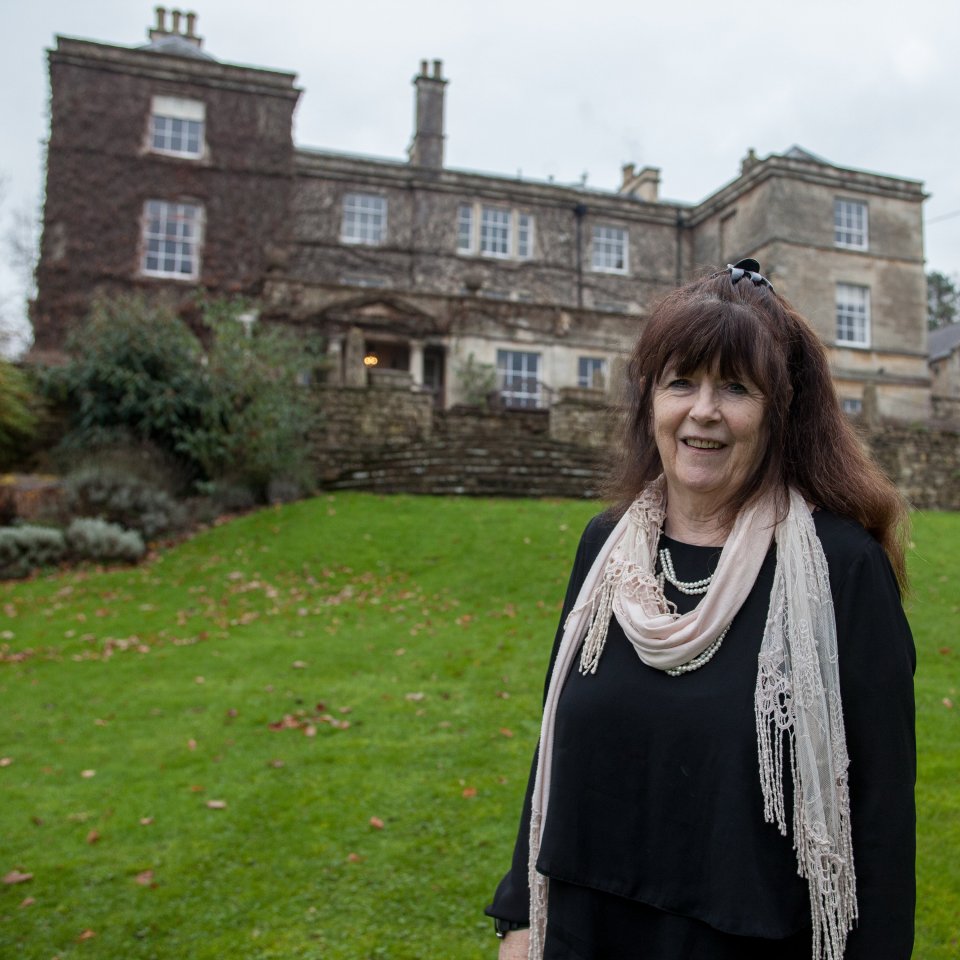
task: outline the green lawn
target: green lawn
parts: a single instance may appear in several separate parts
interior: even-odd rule
[[[0,587],[0,876],[17,871],[33,879],[0,885],[0,956],[14,958],[263,958],[343,960],[374,958],[493,958],[497,949],[482,911],[509,855],[533,743],[543,671],[572,555],[593,504],[339,495],[264,511],[218,527],[132,570],[70,572]],[[960,907],[959,640],[960,515],[923,515],[916,518],[912,613],[920,657],[917,685],[921,758],[918,959],[956,957]]]

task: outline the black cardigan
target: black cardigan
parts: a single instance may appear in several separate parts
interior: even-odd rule
[[[771,548],[753,589],[715,657],[701,669],[676,678],[646,666],[639,659],[614,618],[597,674],[584,677],[573,667],[558,707],[550,801],[537,869],[548,876],[636,900],[740,936],[782,939],[810,925],[807,881],[798,877],[792,842],[763,820],[753,707],[757,662],[775,566],[775,550]],[[890,564],[880,546],[858,524],[819,510],[814,521],[828,561],[837,628],[841,687],[850,769],[851,814],[860,921],[848,940],[845,960],[909,958],[913,943],[915,829],[914,646]],[[505,920],[526,923],[528,915],[527,865],[532,771],[511,866],[486,913]],[[562,634],[562,625],[589,568],[613,525],[603,514],[590,522],[581,538],[551,659],[551,669]],[[720,549],[687,545],[664,538],[682,580],[700,579],[715,568]],[[667,587],[667,595],[684,612],[698,601]],[[789,820],[793,797],[786,796]]]

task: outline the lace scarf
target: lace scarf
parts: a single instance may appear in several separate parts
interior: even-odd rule
[[[531,899],[529,960],[542,960],[547,914],[548,880],[535,869],[548,810],[556,710],[562,687],[580,649],[580,672],[595,673],[602,654],[611,616],[615,616],[643,663],[662,671],[688,662],[708,647],[735,616],[752,589],[772,539],[777,541],[777,559],[767,621],[760,649],[755,698],[760,783],[764,800],[764,818],[787,834],[783,783],[784,753],[788,756],[794,791],[792,830],[799,874],[808,880],[813,930],[812,960],[841,960],[857,911],[847,774],[848,760],[841,707],[835,623],[826,559],[805,500],[791,488],[787,517],[776,524],[774,499],[761,500],[741,512],[725,544],[709,590],[695,609],[681,616],[672,611],[654,575],[657,545],[665,514],[665,485],[662,477],[648,486],[619,521],[596,557],[566,622],[545,702],[532,802],[529,872]]]

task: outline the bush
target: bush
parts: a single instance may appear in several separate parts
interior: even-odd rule
[[[200,468],[185,449],[186,440],[208,420],[211,394],[204,367],[202,346],[184,322],[170,311],[133,296],[95,302],[83,326],[67,340],[71,360],[66,366],[46,370],[41,383],[48,400],[66,410],[70,424],[63,443],[67,450],[84,450],[123,443],[132,437],[137,441],[148,441],[161,450],[187,462],[195,475]]]
[[[248,486],[263,500],[272,477],[284,477],[306,489],[313,484],[306,437],[315,412],[315,395],[301,384],[303,374],[311,375],[321,364],[321,344],[273,326],[240,324],[237,319],[249,304],[218,301],[199,305],[203,320],[210,333],[208,351],[178,316],[143,299],[127,298],[96,302],[83,328],[67,342],[72,359],[66,367],[46,370],[42,380],[45,396],[69,417],[69,428],[61,446],[68,453],[124,445],[149,444],[181,463],[190,485],[211,481]]]
[[[37,426],[39,401],[24,373],[8,361],[0,359],[0,466],[8,466],[19,458],[25,444],[30,438]]]
[[[186,519],[184,510],[169,494],[139,478],[110,468],[87,467],[70,475],[64,480],[63,509],[67,517],[97,518],[140,533],[148,541],[182,527]]]
[[[184,447],[212,481],[251,488],[260,500],[266,499],[270,480],[279,476],[305,490],[313,486],[313,474],[309,454],[308,432],[316,412],[316,395],[302,382],[303,374],[309,377],[320,363],[320,343],[282,328],[258,323],[249,330],[237,320],[245,305],[220,302],[205,305],[203,317],[212,337],[207,356],[211,401],[204,429],[192,434]]]
[[[26,526],[0,528],[0,579],[10,579],[26,577],[35,569],[56,564],[63,558],[66,548],[64,536],[59,530],[44,527],[25,525]]]
[[[64,539],[69,550],[75,558],[99,561],[110,561],[115,560],[134,563],[141,559],[146,549],[143,539],[136,530],[124,530],[121,526],[96,518],[75,518],[64,533]]]

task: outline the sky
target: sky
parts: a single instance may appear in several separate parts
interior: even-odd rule
[[[413,78],[422,59],[442,59],[446,78],[446,163],[449,167],[561,182],[614,190],[626,162],[661,168],[661,197],[695,203],[737,176],[741,160],[751,147],[762,157],[797,144],[834,164],[922,181],[930,197],[925,205],[927,269],[960,274],[960,127],[956,122],[960,79],[960,5],[949,0],[777,0],[740,6],[693,0],[654,4],[643,0],[324,0],[198,0],[180,9],[196,11],[205,50],[220,60],[295,72],[303,92],[295,117],[296,145],[405,160],[413,124]],[[41,206],[49,90],[45,54],[57,34],[131,46],[146,43],[156,4],[134,0],[0,0],[4,41],[0,67],[0,309],[8,318],[17,316],[25,282],[13,271],[7,247],[17,224],[36,216]]]

